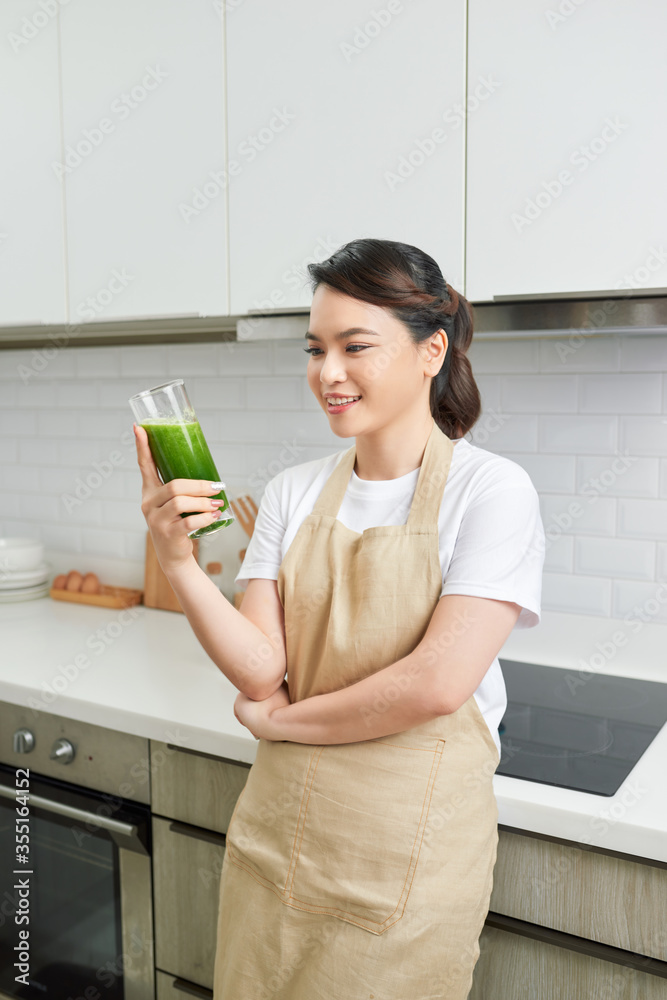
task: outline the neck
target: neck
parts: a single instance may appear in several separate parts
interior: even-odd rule
[[[415,424],[404,422],[397,426],[392,425],[373,432],[356,437],[356,457],[354,470],[359,479],[372,480],[389,480],[401,477],[420,467],[428,440],[434,425],[433,417],[429,414],[427,419]]]

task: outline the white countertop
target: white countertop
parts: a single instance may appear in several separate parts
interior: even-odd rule
[[[183,614],[140,607],[120,611],[46,599],[0,604],[1,659],[0,664],[0,700],[249,763],[255,760],[257,742],[232,714],[236,690],[204,652]],[[493,777],[500,824],[667,863],[667,799],[664,776],[667,759],[667,730],[665,726],[613,797],[600,796],[499,775]],[[667,625],[544,612],[539,627],[513,631],[499,655],[505,658],[546,664],[570,669],[667,682]]]

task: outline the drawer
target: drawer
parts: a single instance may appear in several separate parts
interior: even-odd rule
[[[224,834],[227,830],[235,804],[245,784],[251,765],[232,762],[203,753],[176,748],[169,744],[150,739],[152,784],[151,793],[151,804],[152,812]]]
[[[200,1000],[213,1000],[213,992],[188,981],[158,971],[156,978],[156,1000],[190,1000],[194,997]]]
[[[667,980],[641,971],[485,925],[480,940],[480,956],[474,970],[473,981],[468,1000],[572,1000],[667,1000]]]
[[[667,897],[667,869],[607,855],[592,850],[573,847],[553,841],[509,832],[501,828],[490,905],[491,911],[572,934],[667,962],[667,932],[665,928],[665,901]]]
[[[152,816],[155,955],[157,969],[212,990],[216,940],[220,879],[224,855],[224,836],[178,822]]]

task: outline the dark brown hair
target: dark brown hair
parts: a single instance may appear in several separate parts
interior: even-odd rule
[[[357,299],[386,308],[409,329],[414,344],[425,341],[439,329],[445,329],[449,344],[441,369],[432,380],[430,396],[431,414],[441,430],[450,438],[461,436],[468,432],[479,418],[481,411],[481,399],[466,352],[473,337],[473,308],[467,299],[446,282],[435,259],[412,245],[386,240],[363,238],[346,243],[324,261],[307,265],[312,289],[323,284]]]

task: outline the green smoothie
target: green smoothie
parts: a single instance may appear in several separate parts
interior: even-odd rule
[[[220,478],[199,423],[197,420],[187,422],[147,421],[139,424],[146,430],[152,455],[161,477],[165,483],[176,478],[207,480],[218,483]],[[226,520],[220,519],[196,531],[189,537],[197,537],[233,523],[233,517]],[[229,510],[229,504],[224,490],[210,497],[224,500],[224,505],[220,510]],[[187,518],[192,513],[201,513],[196,511],[180,514]]]

